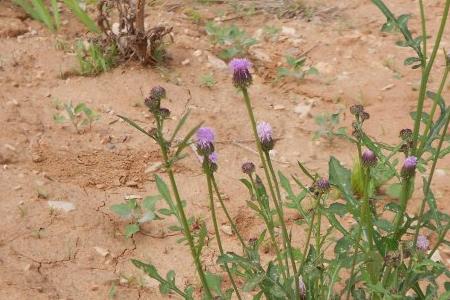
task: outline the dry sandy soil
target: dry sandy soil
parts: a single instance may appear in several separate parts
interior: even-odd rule
[[[276,167],[287,173],[300,175],[295,161],[304,161],[310,168],[326,174],[328,158],[332,154],[350,166],[355,153],[352,145],[337,139],[331,145],[324,140],[312,141],[312,135],[317,128],[313,117],[320,113],[342,111],[342,126],[351,125],[351,115],[346,112],[350,104],[363,103],[372,116],[366,126],[370,134],[387,142],[396,143],[400,129],[412,126],[409,112],[415,105],[420,73],[402,65],[403,59],[412,55],[408,49],[394,46],[400,36],[382,34],[379,30],[385,19],[369,1],[347,0],[305,0],[309,12],[292,18],[278,18],[270,12],[258,9],[254,15],[237,14],[228,3],[209,5],[172,0],[162,1],[147,11],[148,25],[167,24],[174,27],[174,43],[168,48],[171,58],[164,71],[129,62],[96,77],[64,76],[78,67],[74,55],[56,49],[57,40],[65,40],[70,44],[84,35],[85,29],[65,11],[62,18],[68,21],[56,37],[38,23],[28,18],[8,1],[0,1],[0,127],[0,188],[3,192],[0,207],[0,299],[107,299],[113,285],[116,299],[161,299],[156,283],[149,280],[129,262],[132,257],[155,263],[163,274],[175,268],[179,284],[197,283],[187,247],[175,243],[181,235],[171,235],[167,228],[174,220],[156,221],[145,226],[147,236],[139,233],[129,240],[123,236],[124,221],[110,211],[111,205],[122,202],[127,195],[147,196],[155,193],[153,174],[146,169],[161,161],[156,145],[118,119],[117,114],[127,115],[149,129],[153,121],[142,105],[143,99],[151,87],[160,84],[168,90],[167,107],[171,108],[173,120],[167,121],[172,128],[187,107],[192,111],[191,126],[201,121],[216,129],[220,162],[217,178],[232,213],[247,239],[255,237],[262,228],[244,203],[248,195],[238,181],[241,163],[258,158],[252,151],[251,132],[240,96],[232,86],[228,70],[213,57],[215,50],[209,41],[203,27],[195,24],[182,12],[196,6],[205,21],[222,14],[226,24],[237,24],[251,35],[258,36],[265,24],[283,29],[274,40],[262,40],[251,51],[255,67],[255,83],[250,89],[257,118],[271,122],[279,141],[276,146]],[[204,181],[198,161],[189,149],[189,156],[178,164],[176,175],[190,214],[206,218],[209,213]],[[60,126],[53,121],[56,98],[62,101],[85,102],[101,114],[100,120],[90,129],[78,135],[71,126]],[[308,62],[319,70],[319,75],[299,81],[287,80],[273,85],[275,70],[286,54],[299,54],[308,51]],[[449,163],[441,161],[433,188],[441,209],[450,212],[447,202],[450,194]],[[396,13],[412,12],[411,27],[415,34],[418,29],[418,5],[416,0],[387,1]],[[204,252],[203,260],[209,269],[218,270],[214,263],[218,253],[212,241]],[[76,208],[69,212],[49,209],[48,200],[71,202]],[[444,1],[426,1],[428,16],[440,16]],[[199,77],[212,71],[218,83],[211,89],[200,86]],[[226,249],[239,251],[235,236],[225,236]],[[301,244],[304,239],[303,229],[294,227],[294,244]],[[416,212],[421,188],[419,183],[410,212]],[[440,55],[434,75],[440,77],[443,61]],[[442,46],[450,50],[449,25]],[[437,26],[435,18],[428,19],[433,36]],[[448,249],[440,249],[444,261],[450,258]],[[258,8],[275,1],[254,1]],[[430,84],[435,89],[438,78]],[[449,84],[444,91],[449,96]]]

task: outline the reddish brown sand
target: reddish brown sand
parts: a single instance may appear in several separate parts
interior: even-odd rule
[[[366,123],[368,132],[380,140],[396,144],[400,129],[413,126],[409,114],[416,103],[420,72],[403,66],[403,60],[412,54],[411,50],[394,46],[401,36],[379,33],[385,19],[369,1],[346,0],[342,1],[304,1],[312,9],[310,14],[293,19],[278,19],[272,14],[260,11],[251,16],[238,16],[228,4],[201,5],[187,1],[163,1],[147,11],[149,25],[168,24],[174,27],[174,43],[168,49],[172,58],[164,71],[129,62],[96,77],[83,77],[72,75],[78,66],[74,55],[56,49],[57,39],[71,44],[86,31],[65,11],[61,17],[68,22],[56,36],[37,22],[27,18],[7,0],[0,3],[0,184],[3,195],[0,206],[0,299],[106,299],[113,285],[117,299],[161,299],[157,285],[129,262],[132,257],[155,263],[162,273],[175,268],[180,286],[198,283],[188,249],[176,243],[180,235],[174,235],[167,229],[175,220],[156,221],[145,226],[145,235],[140,233],[127,240],[123,235],[124,221],[110,211],[111,205],[122,202],[127,195],[147,196],[156,193],[152,173],[145,171],[161,161],[157,145],[118,119],[117,114],[127,115],[149,129],[153,121],[142,105],[143,98],[152,86],[159,84],[166,87],[169,99],[165,105],[171,109],[173,118],[167,122],[171,129],[186,109],[191,109],[190,127],[201,121],[216,129],[220,165],[217,178],[232,214],[246,239],[255,238],[263,227],[245,204],[248,194],[239,182],[241,164],[248,160],[257,161],[249,125],[241,97],[232,86],[228,70],[207,56],[216,53],[201,25],[196,25],[182,12],[192,7],[198,8],[204,20],[212,19],[224,11],[227,24],[236,23],[253,36],[266,25],[284,28],[275,41],[263,40],[252,49],[255,72],[254,84],[250,89],[257,119],[271,122],[278,140],[276,147],[276,167],[287,173],[301,175],[295,161],[299,160],[326,176],[328,157],[333,154],[349,167],[355,154],[354,147],[345,141],[337,140],[330,144],[325,140],[313,141],[312,136],[317,127],[313,117],[321,113],[342,111],[342,126],[350,126],[352,120],[348,110],[349,104],[363,103],[372,117]],[[189,156],[176,166],[176,176],[189,214],[208,219],[209,213],[204,181],[199,164],[192,151],[188,149]],[[91,129],[78,135],[70,125],[62,126],[53,122],[56,98],[62,101],[85,102],[102,115]],[[308,62],[318,68],[320,75],[300,81],[285,80],[273,85],[274,73],[286,54],[298,54],[308,51]],[[440,162],[433,186],[439,208],[449,212],[449,159]],[[411,26],[414,35],[418,34],[418,1],[389,1],[396,14],[412,13]],[[214,263],[217,257],[216,245],[213,239],[205,249],[202,259],[209,270],[218,270]],[[49,209],[48,200],[60,200],[73,203],[75,209],[69,212]],[[444,0],[425,1],[428,16],[440,16]],[[218,83],[211,89],[200,86],[199,75],[212,72]],[[441,50],[429,89],[436,89],[443,66]],[[239,251],[236,237],[224,235],[226,250]],[[420,198],[420,180],[417,180],[417,190],[408,211],[415,214]],[[304,242],[304,229],[293,225],[294,245]],[[428,22],[433,38],[437,25],[436,19],[429,17]],[[442,45],[450,50],[449,26],[446,31]],[[445,264],[450,256],[448,249],[441,248],[440,253]],[[295,214],[287,213],[289,225]],[[448,83],[443,91],[450,96]],[[297,112],[302,108],[308,110],[302,115]],[[221,223],[226,224],[224,216],[220,213]],[[208,220],[208,230],[212,233],[212,226]]]

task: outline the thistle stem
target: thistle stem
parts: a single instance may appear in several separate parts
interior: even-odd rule
[[[413,134],[414,147],[412,155],[415,155],[417,150],[417,144],[423,111],[423,106],[426,93],[429,76],[435,60],[445,28],[449,12],[450,4],[450,0],[446,0],[443,14],[438,32],[436,38],[434,46],[429,60],[427,63],[425,68],[422,73],[420,89],[419,96],[417,104],[417,111],[415,120]],[[427,53],[424,53],[425,58]]]
[[[247,247],[242,237],[228,211],[228,210],[225,205],[219,191],[218,186],[216,182],[215,177],[213,173],[211,173],[210,176],[211,181],[215,191],[218,199],[219,199],[220,204],[229,222],[232,229],[236,234],[244,250],[247,251]]]
[[[446,67],[444,71],[443,77],[437,92],[433,100],[433,104],[431,109],[430,116],[426,125],[423,135],[426,138],[431,128],[433,120],[436,110],[438,102],[438,97],[441,97],[442,92],[446,82],[449,71],[449,68]],[[426,146],[427,141],[425,139],[421,141],[419,149],[417,152],[419,157],[423,154],[424,149]]]
[[[283,237],[283,244],[284,248],[287,252],[291,259],[292,267],[295,275],[297,273],[295,263],[290,245],[289,236],[288,236],[283,217],[283,214],[279,207],[277,199],[275,195],[271,179],[267,165],[270,164],[270,157],[267,162],[264,157],[262,148],[258,137],[255,118],[253,112],[250,99],[246,88],[241,88],[243,94],[244,100],[247,110],[256,142],[258,153],[264,169],[265,174],[271,193],[274,204],[282,227]],[[300,294],[299,287],[299,281],[298,276],[295,276],[295,296],[297,300]],[[288,275],[289,277],[289,268],[288,264],[286,264]],[[276,176],[275,181],[276,183]],[[272,170],[273,173],[273,167]]]
[[[211,215],[213,222],[214,229],[217,242],[220,254],[220,255],[224,255],[224,252],[221,239],[219,230],[217,222],[217,218],[215,210],[215,206],[213,196],[213,192],[212,181],[213,176],[210,169],[207,167],[205,167],[205,172],[207,179],[208,191],[209,195]],[[228,264],[225,264],[224,266],[234,290],[235,290],[237,298],[240,300],[242,299],[239,292],[238,288],[235,282],[231,272],[228,266]],[[222,200],[221,203],[222,205]]]
[[[275,248],[278,263],[282,272],[283,279],[286,281],[287,279],[286,270],[283,264],[281,253],[278,243],[276,241],[275,237],[273,221],[269,215],[271,213],[269,212],[266,217],[265,212],[266,214],[266,212],[261,200],[257,192],[255,193],[256,197],[261,209],[264,213],[263,218],[266,226],[269,232],[270,238],[272,243]],[[250,175],[251,182],[253,187],[256,187],[255,182],[253,178],[254,177]],[[285,267],[288,268],[288,265]]]
[[[408,200],[409,200],[409,192],[411,188],[413,180],[416,177],[412,176],[411,177],[405,178],[402,183],[402,187],[400,197],[400,206],[399,210],[396,215],[394,221],[394,239],[398,240],[401,236],[400,235],[400,229],[406,209]]]
[[[197,255],[193,239],[185,213],[179,192],[177,186],[174,174],[171,167],[164,138],[162,132],[162,123],[158,117],[156,121],[157,127],[157,140],[161,150],[163,157],[164,163],[166,167],[172,189],[175,197],[177,208],[184,234],[188,243],[196,268],[204,289],[206,294],[206,299],[213,299],[213,297],[209,287],[207,283],[205,274],[202,268],[202,265],[200,259],[200,252]]]

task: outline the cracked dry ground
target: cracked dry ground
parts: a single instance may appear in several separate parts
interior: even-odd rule
[[[187,107],[192,111],[190,127],[202,121],[217,130],[220,161],[218,180],[231,211],[247,240],[254,237],[264,228],[246,206],[247,193],[238,181],[241,162],[257,159],[252,150],[251,134],[240,98],[230,83],[228,71],[212,57],[214,52],[201,26],[194,25],[182,12],[195,4],[190,1],[164,1],[152,8],[148,21],[152,25],[162,22],[174,26],[175,43],[168,49],[172,57],[166,73],[130,62],[97,77],[69,77],[61,80],[61,74],[72,74],[77,65],[73,55],[54,49],[58,38],[72,43],[85,29],[64,13],[69,22],[55,38],[36,22],[25,18],[21,12],[7,1],[1,1],[0,6],[0,185],[2,192],[0,207],[0,299],[107,299],[112,286],[116,286],[116,299],[161,299],[157,285],[130,264],[130,257],[154,262],[163,274],[172,269],[176,270],[179,285],[197,284],[188,250],[175,242],[181,237],[166,230],[175,220],[156,221],[145,226],[145,232],[127,240],[123,235],[124,222],[111,212],[110,207],[130,195],[144,196],[156,193],[150,170],[160,161],[157,146],[118,119],[116,113],[127,115],[147,127],[153,122],[142,106],[143,95],[154,85],[161,84],[168,90],[167,105],[172,111],[173,120],[167,122],[171,129]],[[346,142],[337,140],[331,145],[323,141],[312,142],[311,137],[316,128],[313,117],[322,112],[344,111],[342,125],[350,126],[352,118],[345,113],[348,106],[357,102],[364,104],[371,115],[366,127],[370,134],[391,143],[396,143],[399,130],[411,124],[408,113],[415,103],[419,73],[402,65],[403,59],[411,55],[407,49],[394,46],[398,36],[380,34],[379,29],[384,19],[368,1],[304,1],[316,9],[311,19],[279,19],[262,11],[251,17],[236,18],[231,11],[229,18],[255,37],[265,24],[286,28],[276,41],[263,40],[252,50],[255,67],[255,83],[251,89],[258,119],[272,122],[277,138],[276,166],[288,174],[300,174],[295,161],[302,160],[310,167],[325,174],[330,153],[350,165],[355,151]],[[190,215],[207,218],[208,210],[205,184],[196,158],[189,149],[187,158],[177,165],[176,174]],[[92,131],[77,135],[71,127],[53,123],[54,100],[84,102],[101,114],[101,120],[94,124]],[[301,81],[286,81],[280,86],[271,84],[277,63],[283,62],[285,54],[298,54],[308,50],[308,58],[319,70],[320,76]],[[433,189],[440,209],[450,212],[447,201],[450,194],[449,163],[447,159],[440,163]],[[391,4],[397,13],[412,12],[412,31],[417,32],[417,1],[401,0]],[[208,269],[215,270],[216,248],[212,239],[202,257]],[[198,6],[204,18],[210,19],[230,6],[220,5]],[[199,86],[199,74],[213,73],[219,84],[210,90]],[[71,202],[76,208],[68,212],[50,209],[47,200]],[[426,8],[430,15],[439,14],[443,1],[427,1]],[[305,238],[302,228],[293,226],[293,243],[300,246]],[[227,250],[240,251],[235,237],[224,236]],[[420,197],[420,181],[409,212],[416,213]],[[444,261],[450,258],[448,248],[439,250]],[[450,47],[448,28],[442,47]],[[441,74],[443,63],[439,60],[435,74]],[[429,19],[429,28],[437,28],[434,19]],[[287,214],[288,223],[292,224],[293,214]],[[436,88],[436,80],[431,83],[432,90]],[[259,59],[269,56],[268,63]]]

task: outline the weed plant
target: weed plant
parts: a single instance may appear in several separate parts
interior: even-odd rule
[[[247,59],[237,58],[230,61],[234,85],[241,95],[259,158],[257,163],[247,162],[242,165],[243,177],[241,181],[248,191],[248,206],[265,226],[256,239],[245,240],[222,199],[220,182],[214,177],[222,168],[215,142],[214,130],[199,124],[181,138],[177,138],[181,128],[185,126],[188,114],[182,116],[172,133],[164,125],[171,111],[163,105],[166,92],[162,87],[154,87],[144,102],[155,119],[153,129],[147,130],[125,117],[120,117],[158,144],[164,161],[165,178],[155,175],[158,192],[166,204],[165,216],[171,216],[178,223],[174,229],[183,232],[182,240],[190,250],[201,286],[195,290],[195,285],[179,287],[174,270],[162,276],[153,264],[132,260],[133,264],[160,283],[161,294],[174,294],[186,299],[293,299],[450,299],[449,269],[435,257],[439,246],[450,244],[446,238],[450,225],[450,216],[439,209],[431,185],[438,162],[450,152],[448,133],[450,111],[442,94],[450,67],[450,56],[444,56],[445,66],[438,89],[432,92],[428,86],[449,13],[450,0],[446,0],[431,54],[428,58],[426,22],[423,2],[419,0],[421,13],[422,35],[415,38],[407,26],[409,15],[395,16],[381,0],[372,0],[387,18],[383,31],[398,30],[406,40],[399,45],[411,47],[415,54],[404,62],[421,72],[421,85],[415,109],[411,114],[412,127],[401,129],[397,143],[392,145],[377,140],[366,133],[365,125],[371,114],[361,105],[352,105],[349,110],[353,118],[353,133],[347,137],[354,147],[354,161],[353,170],[348,169],[334,156],[329,157],[328,172],[316,173],[299,161],[298,166],[304,177],[288,176],[276,170],[269,152],[276,146],[276,134],[269,123],[258,119],[252,108],[251,89],[252,85],[251,64]],[[208,192],[210,215],[219,256],[217,262],[223,272],[211,273],[202,262],[201,257],[208,231],[204,222],[186,214],[185,208],[188,204],[182,196],[173,168],[174,164],[185,157],[185,150],[192,142],[202,160],[202,168]],[[231,252],[223,241],[218,227],[216,211],[220,206],[241,247],[240,251]],[[377,193],[377,186],[388,181],[399,185],[399,202]],[[269,240],[275,251],[274,258],[261,260],[261,247]],[[411,214],[410,202],[414,192],[420,200],[418,211]],[[307,232],[301,244],[293,241],[292,235],[301,228]],[[292,223],[286,222],[286,211],[293,211],[302,217]],[[421,196],[414,186],[419,179],[422,183]],[[424,103],[428,99],[432,101],[430,110],[425,111]],[[307,199],[314,204],[311,209],[307,209],[305,203]],[[261,165],[262,169],[256,169],[255,164]]]

